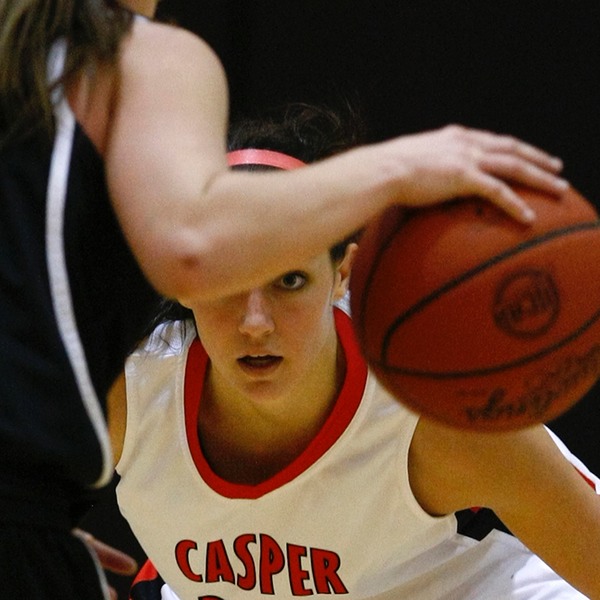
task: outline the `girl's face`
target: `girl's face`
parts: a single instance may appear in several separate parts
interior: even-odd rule
[[[332,304],[343,296],[347,289],[350,268],[356,245],[351,243],[342,262],[334,266],[327,252],[291,271],[287,272],[263,287],[215,301],[200,303],[192,307],[199,336],[210,358],[209,377],[213,388],[259,403],[296,396],[304,390],[312,390],[322,377],[332,379],[337,351],[337,335],[335,329]]]

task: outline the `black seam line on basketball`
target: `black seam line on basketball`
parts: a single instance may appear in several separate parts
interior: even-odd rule
[[[600,309],[587,321],[570,335],[551,346],[522,358],[493,366],[468,370],[440,372],[400,367],[386,364],[386,362],[370,360],[371,364],[376,368],[383,370],[387,373],[392,373],[402,375],[417,376],[421,376],[433,379],[455,379],[465,377],[475,377],[491,375],[504,370],[525,365],[528,363],[548,355],[566,345],[581,335],[600,318]]]
[[[389,327],[382,342],[381,363],[386,363],[391,338],[399,326],[406,320],[422,310],[435,298],[448,292],[468,279],[513,256],[531,247],[545,243],[550,240],[575,232],[600,228],[600,220],[588,222],[580,223],[565,228],[557,229],[521,243],[493,257],[487,261],[463,273],[427,295],[394,320]]]

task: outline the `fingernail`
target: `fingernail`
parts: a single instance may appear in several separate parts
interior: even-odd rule
[[[525,207],[522,212],[522,216],[525,222],[530,223],[534,221],[536,217],[536,214],[534,210],[529,207]]]

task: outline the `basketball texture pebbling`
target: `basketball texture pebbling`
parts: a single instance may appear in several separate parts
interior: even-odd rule
[[[530,227],[516,222],[490,203],[479,199],[462,199],[418,210],[390,208],[368,226],[360,242],[350,284],[353,322],[364,357],[382,384],[399,400],[419,414],[458,428],[485,431],[513,430],[553,420],[579,400],[600,377],[600,224],[595,208],[572,187],[558,199],[527,189],[515,188],[538,214]]]

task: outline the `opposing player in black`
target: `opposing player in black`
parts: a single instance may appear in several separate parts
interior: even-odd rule
[[[4,597],[94,600],[108,594],[88,547],[70,533],[93,490],[107,482],[112,472],[111,452],[104,423],[104,397],[130,348],[134,345],[159,293],[186,302],[217,297],[256,286],[327,248],[393,202],[422,206],[468,193],[486,197],[519,219],[528,220],[531,213],[505,182],[510,179],[557,194],[567,184],[556,176],[561,162],[513,138],[455,127],[360,148],[297,173],[235,174],[228,171],[225,152],[228,101],[225,78],[218,60],[202,41],[188,32],[133,16],[115,0],[0,0],[0,434],[0,575]],[[151,16],[157,0],[122,0],[130,8]],[[278,253],[261,250],[277,246]]]

